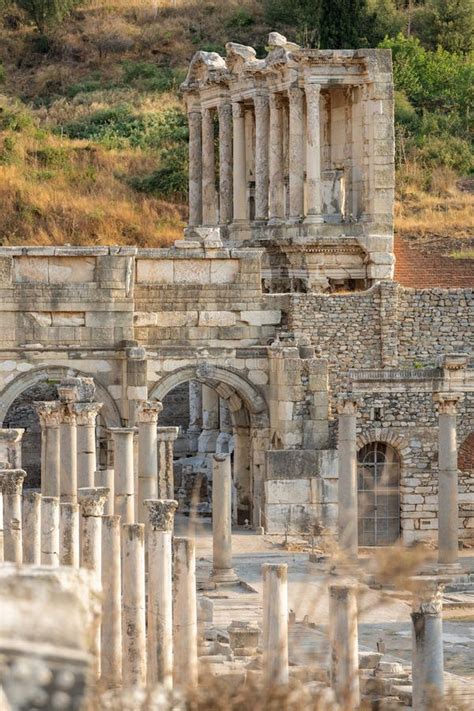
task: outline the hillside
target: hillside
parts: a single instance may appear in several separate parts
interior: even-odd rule
[[[0,244],[115,244],[162,245],[179,238],[186,218],[187,126],[178,89],[189,61],[197,48],[223,52],[227,40],[254,45],[261,54],[269,30],[283,30],[299,42],[303,39],[295,26],[288,26],[288,11],[281,10],[281,19],[268,11],[268,3],[254,0],[147,2],[140,0],[94,0],[76,5],[65,19],[41,33],[13,1],[4,0],[0,18],[0,133]],[[474,198],[465,179],[474,166],[463,119],[454,126],[440,122],[426,126],[426,106],[438,88],[412,94],[404,72],[397,74],[398,202],[396,206],[396,228],[401,236],[426,244],[436,244],[444,254],[470,255],[474,245],[471,229]],[[394,55],[400,55],[403,68],[408,54],[421,72],[428,74],[411,44],[394,39]],[[445,68],[458,86],[465,61],[460,59]],[[429,105],[430,117],[439,109]],[[458,96],[450,96],[456,110]],[[453,114],[453,104],[444,108]]]

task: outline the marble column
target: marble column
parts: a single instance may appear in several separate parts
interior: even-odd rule
[[[358,628],[357,587],[355,583],[348,581],[342,581],[329,585],[329,626],[330,648],[330,674],[331,684],[337,701],[343,708],[354,709],[360,706],[359,675]]]
[[[77,502],[77,420],[73,403],[62,403],[61,409],[60,434],[60,465],[61,469],[60,486],[60,496],[61,502]]]
[[[42,451],[41,484],[41,492],[43,496],[56,497],[60,496],[60,432],[61,412],[62,406],[58,401],[33,402],[37,414],[40,420],[42,435]]]
[[[174,443],[178,436],[180,428],[171,426],[169,427],[157,427],[158,447],[158,499],[174,499]]]
[[[74,411],[76,415],[77,429],[77,484],[78,488],[90,488],[94,486],[95,478],[95,473],[97,469],[96,440],[96,424],[97,416],[102,407],[102,403],[90,402],[79,402],[74,404]]]
[[[232,422],[232,418],[228,403],[224,398],[219,398],[219,434],[216,441],[216,453],[231,453],[233,449]]]
[[[462,396],[454,393],[435,393],[433,397],[438,406],[439,415],[438,420],[438,469],[439,473],[438,492],[438,562],[440,566],[451,566],[458,565],[459,529],[457,439],[456,428],[456,407]]]
[[[202,384],[202,419],[203,429],[199,438],[198,445],[199,452],[214,452],[216,448],[216,443],[219,432],[219,395],[212,387]]]
[[[415,587],[411,616],[412,624],[412,686],[413,690],[412,705],[413,711],[429,711],[440,707],[444,694],[443,626],[442,621],[442,603],[443,585],[437,580],[428,576],[420,577]]]
[[[282,223],[285,217],[284,194],[284,176],[283,153],[283,114],[282,95],[273,92],[270,96],[270,123],[269,156],[269,224],[278,224]]]
[[[203,108],[202,111],[202,210],[202,217],[203,225],[212,226],[217,225],[217,198],[216,183],[215,160],[215,150],[214,129],[213,110],[209,108]]]
[[[232,483],[230,454],[215,454],[213,458],[212,509],[213,543],[213,560],[212,581],[219,584],[236,582],[238,579],[232,565]]]
[[[26,475],[25,471],[21,469],[5,469],[0,471],[0,483],[2,491],[3,501],[4,550],[4,560],[21,564],[23,559],[22,528],[22,496],[23,482]]]
[[[288,607],[287,564],[262,564],[263,588],[263,679],[266,686],[273,687],[287,684],[289,679],[288,664]]]
[[[233,139],[232,116],[232,104],[225,102],[218,105],[219,129],[219,221],[222,226],[231,222],[233,217]]]
[[[159,683],[171,688],[173,684],[173,626],[172,603],[173,596],[172,583],[172,537],[174,517],[178,504],[175,500],[146,500],[145,504],[148,514],[148,596],[147,639],[148,661],[147,676],[148,684],[153,685]]]
[[[128,687],[137,686],[146,687],[146,608],[145,585],[144,524],[124,524],[122,528],[122,622],[123,660],[123,686]]]
[[[157,426],[159,415],[163,408],[162,403],[158,401],[142,401],[138,406],[137,411],[138,433],[138,518],[140,523],[146,523],[147,513],[143,503],[145,499],[157,499],[158,467],[158,449]]]
[[[198,676],[197,637],[197,613],[195,543],[193,539],[175,537],[173,543],[174,562],[173,585],[173,645],[174,649],[173,666],[173,675],[174,683],[177,687],[192,688],[197,686]]]
[[[101,572],[102,518],[108,490],[102,487],[78,488],[78,500],[81,512],[80,531],[80,554],[81,566],[94,572],[96,580],[100,585],[101,579]]]
[[[198,448],[198,442],[199,436],[202,430],[202,384],[197,381],[189,381],[189,427],[187,432],[188,446],[191,452],[197,452]]]
[[[110,428],[109,431],[112,435],[114,443],[114,471],[115,479],[114,483],[115,497],[115,514],[121,516],[122,523],[130,524],[134,522],[135,518],[135,506],[134,499],[135,495],[134,486],[134,436],[137,430],[134,428]]]
[[[265,222],[268,220],[269,200],[269,99],[267,95],[256,95],[254,99],[255,115],[255,131],[256,137],[255,144],[255,220],[259,222]]]
[[[289,219],[291,223],[299,223],[303,219],[304,213],[304,185],[305,163],[305,142],[304,119],[304,109],[303,105],[304,97],[303,89],[295,86],[289,89],[289,197],[290,214]]]
[[[24,564],[41,565],[41,493],[30,491],[24,491],[22,499],[22,529],[23,561]]]
[[[189,133],[189,226],[200,226],[202,223],[202,118],[200,109],[194,106],[188,111]]]
[[[247,192],[246,167],[245,117],[244,104],[240,102],[235,102],[232,104],[233,126],[233,223],[244,222],[248,219],[247,210]]]
[[[42,496],[41,505],[41,564],[55,567],[59,566],[60,536],[60,512],[59,497],[50,497]]]
[[[59,528],[60,544],[60,565],[79,568],[80,564],[80,519],[79,504],[75,502],[60,502],[60,524]]]
[[[338,403],[338,525],[339,547],[348,557],[356,559],[358,554],[358,507],[356,428],[357,409],[358,403],[356,399],[347,399]]]
[[[102,518],[102,617],[100,650],[101,648],[101,685],[107,689],[121,686],[122,680],[122,605],[121,582],[121,527],[120,516],[107,515]]]
[[[321,87],[319,84],[309,83],[305,85],[305,89],[307,112],[306,135],[306,161],[307,183],[307,214],[305,220],[308,223],[323,223],[322,210],[321,178],[320,111],[320,101]]]
[[[95,487],[106,487],[109,491],[104,508],[104,515],[110,516],[114,515],[115,484],[115,473],[113,468],[107,468],[105,469],[97,470],[95,474]]]

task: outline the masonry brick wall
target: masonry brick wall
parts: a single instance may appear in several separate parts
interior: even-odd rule
[[[423,250],[411,246],[408,240],[396,235],[394,243],[394,248],[396,261],[395,266],[395,280],[404,286],[415,288],[430,288],[434,287],[453,288],[469,288],[474,286],[474,259],[453,259],[427,247]]]

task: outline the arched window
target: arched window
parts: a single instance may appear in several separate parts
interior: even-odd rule
[[[390,545],[397,541],[400,535],[400,495],[399,491],[400,473],[400,460],[397,452],[391,445],[381,442],[374,442],[366,445],[358,452],[358,521],[359,545],[364,546]]]

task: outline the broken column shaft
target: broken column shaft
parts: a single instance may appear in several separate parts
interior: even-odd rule
[[[123,600],[122,607],[123,669],[123,683],[126,687],[146,685],[146,613],[145,590],[144,524],[124,524],[122,528],[122,584]]]
[[[411,618],[412,622],[412,657],[413,711],[427,711],[438,708],[444,694],[443,630],[442,625],[442,601],[443,585],[437,580],[427,576],[423,579],[418,577],[413,599]]]
[[[159,464],[158,479],[158,499],[174,499],[174,476],[173,463],[174,459],[173,454],[174,448],[174,444],[179,432],[179,427],[157,427],[158,447],[158,460]]]
[[[22,525],[23,559],[24,564],[41,565],[41,494],[30,491],[23,492],[22,503]]]
[[[134,499],[135,495],[134,484],[134,436],[136,432],[136,428],[111,428],[110,431],[112,435],[114,444],[114,466],[115,484],[114,488],[115,498],[115,514],[121,516],[122,524],[132,524],[135,520],[135,510]]]
[[[79,505],[74,502],[60,502],[60,565],[76,567],[80,566],[80,544]]]
[[[41,565],[59,566],[60,535],[59,526],[60,521],[59,506],[59,498],[42,496],[41,507]]]
[[[9,469],[5,470],[0,470],[0,482],[3,498],[4,553],[4,560],[21,564],[23,557],[22,532],[22,496],[23,482],[26,475],[26,471],[19,469]]]
[[[287,570],[287,564],[262,564],[263,586],[263,675],[264,683],[269,687],[283,685],[288,683],[288,607]]]
[[[358,708],[360,703],[359,677],[358,636],[357,587],[355,583],[347,582],[339,582],[329,586],[329,628],[331,661],[330,662],[330,673],[331,685],[339,704],[345,708]]]
[[[215,454],[213,458],[212,518],[213,532],[213,560],[212,581],[218,583],[227,583],[234,582],[238,579],[232,566],[232,483],[230,454]]]
[[[174,649],[173,676],[175,685],[182,688],[191,688],[197,686],[198,676],[197,644],[197,611],[196,588],[195,551],[194,539],[188,538],[174,538],[173,546],[174,556],[173,589],[173,643]]]
[[[103,688],[114,688],[120,686],[122,682],[122,606],[121,583],[121,525],[120,516],[111,515],[102,517],[102,599],[101,650],[101,680]]]
[[[136,415],[138,424],[138,511],[140,523],[145,523],[147,516],[147,512],[144,506],[145,499],[156,499],[158,494],[158,478],[157,429],[158,417],[163,408],[159,401],[143,401],[138,404]]]

